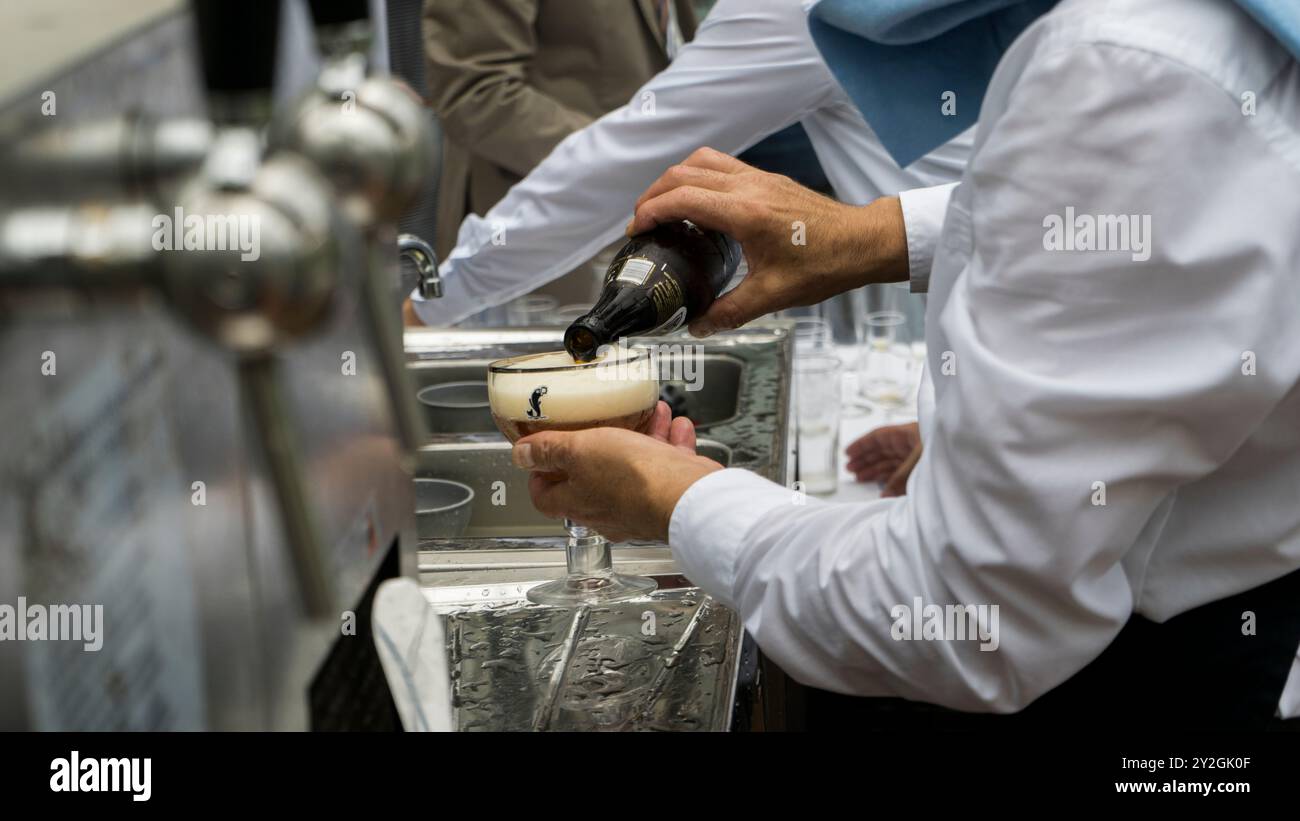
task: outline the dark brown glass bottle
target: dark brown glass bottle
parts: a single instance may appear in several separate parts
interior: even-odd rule
[[[606,274],[602,291],[591,311],[574,321],[564,333],[565,350],[579,362],[593,359],[599,348],[625,336],[669,333],[703,314],[723,290],[737,269],[741,255],[740,247],[734,240],[719,232],[702,229],[689,222],[680,221],[664,224],[630,239],[619,251]]]

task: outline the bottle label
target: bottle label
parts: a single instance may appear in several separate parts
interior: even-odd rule
[[[673,316],[678,310],[685,311],[685,306],[684,296],[676,280],[670,276],[665,276],[651,287],[650,297],[654,305],[659,327],[663,327],[673,320]]]
[[[622,266],[615,280],[636,286],[643,285],[655,268],[655,263],[649,259],[641,258],[632,258],[624,261]]]

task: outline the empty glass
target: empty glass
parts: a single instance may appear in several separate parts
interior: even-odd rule
[[[795,384],[798,422],[798,476],[804,490],[812,494],[829,494],[836,490],[838,482],[838,448],[841,406],[842,364],[838,356],[826,354],[811,354],[796,357],[794,361]]]
[[[858,388],[860,397],[870,403],[887,408],[901,407],[909,398],[913,388],[913,373],[915,361],[907,337],[906,316],[899,311],[879,311],[868,314],[859,325],[860,345],[858,367]]]
[[[579,318],[591,310],[593,304],[573,303],[558,306],[551,316],[549,324],[562,326],[566,328]]]
[[[798,356],[821,354],[832,354],[834,347],[831,325],[825,318],[814,316],[795,318],[793,333],[795,338],[795,352]]]
[[[558,306],[558,300],[550,296],[539,294],[530,294],[518,298],[507,304],[507,321],[510,327],[524,327],[542,325],[546,324]]]
[[[893,291],[893,303],[889,309],[896,310],[906,317],[906,336],[899,342],[905,342],[909,348],[916,365],[924,363],[926,350],[925,337],[926,294],[911,292],[909,282],[892,283],[890,287]]]

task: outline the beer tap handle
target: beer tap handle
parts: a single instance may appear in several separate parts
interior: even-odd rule
[[[368,21],[370,16],[368,0],[311,0],[310,5],[311,13],[316,26],[342,25],[362,21]]]
[[[309,3],[320,49],[325,58],[315,95],[310,95],[272,128],[273,144],[307,158],[326,170],[347,212],[366,236],[365,268],[359,280],[360,301],[368,338],[374,342],[398,437],[408,455],[425,443],[427,434],[424,417],[415,399],[415,389],[406,368],[401,319],[393,292],[392,228],[427,177],[435,152],[427,115],[418,99],[387,77],[369,76],[367,55],[371,28],[368,0],[313,0]],[[337,104],[348,91],[354,93],[355,108],[347,109]],[[424,242],[425,259],[432,261],[433,251]],[[359,121],[373,124],[367,128],[358,128]]]
[[[253,429],[260,445],[277,499],[282,524],[306,613],[311,619],[329,616],[333,601],[331,574],[321,549],[322,544],[303,469],[293,417],[284,394],[278,362],[273,356],[251,354],[239,358],[238,371],[241,394],[253,421]]]
[[[212,119],[219,124],[261,124],[269,119],[281,6],[280,0],[192,0],[202,71]]]

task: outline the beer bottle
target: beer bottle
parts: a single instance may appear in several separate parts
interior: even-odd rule
[[[624,336],[667,334],[705,313],[735,273],[741,254],[737,242],[719,232],[702,229],[686,220],[662,224],[632,238],[621,248],[607,271],[599,299],[588,313],[574,321],[565,332],[564,345],[569,354],[578,362],[593,360],[599,348]]]

